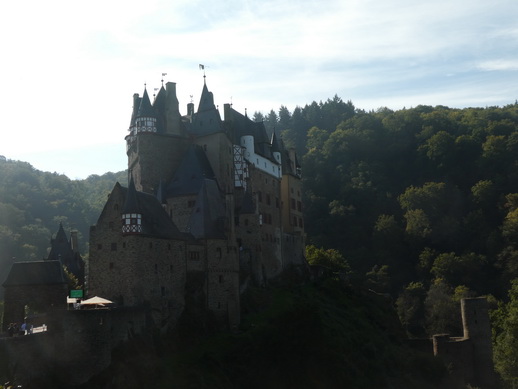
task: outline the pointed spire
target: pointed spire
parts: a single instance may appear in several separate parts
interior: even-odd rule
[[[204,83],[197,112],[201,112],[216,109],[212,92],[209,91],[206,84]]]
[[[147,89],[145,89],[144,92],[142,99],[141,99],[139,108],[137,113],[137,117],[155,117],[155,114],[151,104],[149,96],[147,92]]]
[[[60,222],[59,226],[58,231],[55,238],[50,241],[53,242],[51,241],[59,242],[68,242],[68,240],[62,224],[62,222]]]
[[[276,134],[275,128],[272,133],[271,140],[271,149],[272,153],[275,152],[281,152],[281,145]]]
[[[130,181],[125,201],[122,212],[123,214],[140,213],[140,210],[138,205],[136,188],[134,182],[133,175],[131,175]]]

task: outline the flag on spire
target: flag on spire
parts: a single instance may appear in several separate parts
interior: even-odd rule
[[[200,70],[204,70],[205,66],[203,64],[199,64],[199,68]]]

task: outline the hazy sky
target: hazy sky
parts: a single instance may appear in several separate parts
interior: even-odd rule
[[[146,82],[149,95],[161,85],[161,73],[167,73],[163,80],[176,82],[181,113],[192,96],[197,105],[203,84],[203,75],[197,65],[206,64],[207,85],[214,94],[216,105],[232,102],[237,110],[266,113],[285,104],[291,112],[297,106],[338,96],[359,108],[370,110],[384,106],[395,109],[423,104],[455,107],[504,105],[514,103],[518,96],[518,2],[514,0],[438,0],[426,2],[411,0],[239,0],[212,1],[182,0],[92,0],[85,2],[65,0],[6,1],[2,6],[0,85],[1,128],[0,153],[10,159],[27,161],[37,169],[65,174],[72,179],[126,169],[125,141],[132,108],[132,93],[142,94]]]

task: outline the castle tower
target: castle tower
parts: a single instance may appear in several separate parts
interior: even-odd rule
[[[187,142],[178,106],[178,101],[176,95],[176,87],[175,83],[167,82],[165,90],[162,86],[152,106],[146,89],[141,99],[137,93],[133,97],[133,109],[130,124],[129,133],[126,137],[128,162],[128,170],[132,172],[136,190],[154,194],[156,193],[161,180],[169,181],[172,177],[182,158]]]
[[[473,384],[482,388],[491,388],[495,387],[495,376],[492,358],[492,335],[488,311],[487,299],[484,296],[479,298],[467,298],[461,300],[461,310],[464,334],[464,338],[470,340],[472,345],[472,352],[474,380]]]

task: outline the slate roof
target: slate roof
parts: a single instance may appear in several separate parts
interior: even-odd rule
[[[73,250],[71,240],[68,239],[64,230],[62,223],[60,223],[58,231],[55,238],[51,240],[51,248],[47,260],[58,260],[67,267],[67,269],[79,278],[82,279],[84,274],[84,263],[79,253]]]
[[[200,190],[205,179],[215,179],[215,175],[203,149],[198,145],[192,144],[189,147],[178,169],[167,187],[166,192],[166,197],[172,197],[193,194],[197,194]]]
[[[145,88],[144,93],[142,99],[141,99],[139,108],[136,117],[156,117],[156,114],[152,106],[146,89]]]
[[[224,202],[217,184],[214,180],[204,179],[200,190],[198,194],[194,208],[187,226],[187,230],[196,238],[213,239],[225,239],[224,229],[225,225],[225,213]]]
[[[134,183],[133,176],[131,176],[129,186],[126,193],[124,205],[122,211],[123,214],[137,213],[141,213],[139,205],[137,199],[137,192]]]
[[[246,116],[231,108],[230,107],[232,113],[234,136],[234,144],[240,144],[241,137],[246,136],[254,136],[254,145],[255,153],[264,157],[276,163],[276,160],[273,158],[271,145],[271,141],[268,136],[263,122],[254,122]]]
[[[134,187],[124,188],[117,183],[125,200],[123,214],[128,210],[132,211],[127,213],[138,213],[142,215],[142,234],[152,236],[159,238],[176,239],[185,239],[189,236],[179,231],[162,207],[159,200],[153,195],[142,192],[136,191]]]
[[[166,90],[163,85],[162,85],[153,103],[153,107],[156,113],[157,117],[157,132],[164,133],[166,128],[165,122],[166,122],[165,118],[166,114],[166,101],[167,95]]]
[[[275,130],[274,130],[271,137],[271,152],[281,152],[282,150],[281,144],[280,144],[277,136]]]
[[[223,131],[225,130],[219,112],[215,106],[212,92],[209,92],[205,83],[204,85],[197,112],[193,115],[192,122],[190,126],[190,133],[197,135],[205,135]]]
[[[45,285],[60,284],[66,284],[61,262],[57,260],[44,260],[42,261],[20,262],[15,262],[12,266],[6,280],[3,284],[4,287],[9,286]]]

